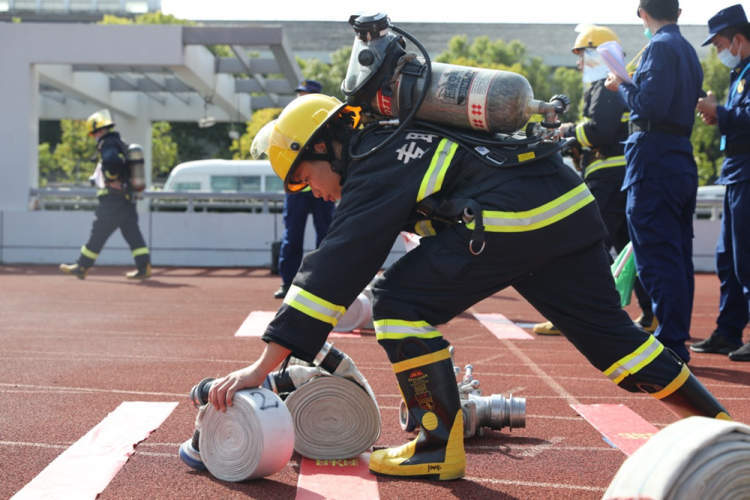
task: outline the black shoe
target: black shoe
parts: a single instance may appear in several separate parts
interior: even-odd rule
[[[734,350],[735,351],[730,352],[728,356],[730,360],[735,361],[750,361],[750,341],[738,349]]]
[[[695,352],[706,353],[728,354],[733,351],[738,350],[741,346],[741,342],[728,339],[726,336],[720,334],[715,330],[709,338],[691,345],[690,349]],[[750,347],[747,352],[750,353]]]
[[[284,298],[287,293],[289,289],[290,285],[284,284],[282,284],[278,290],[273,294],[274,298],[276,298],[280,299]]]
[[[133,271],[127,272],[125,275],[127,279],[142,280],[150,278],[152,274],[152,269],[150,264],[147,264],[145,268],[141,268]]]

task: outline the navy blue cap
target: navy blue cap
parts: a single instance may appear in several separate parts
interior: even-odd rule
[[[322,84],[314,80],[302,80],[295,90],[296,92],[319,93],[322,91]]]
[[[727,28],[735,26],[747,24],[748,22],[744,9],[739,3],[721,10],[708,21],[709,32],[710,34],[708,38],[702,43],[702,47],[708,45],[718,33]]]

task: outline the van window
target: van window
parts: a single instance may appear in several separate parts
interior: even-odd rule
[[[278,176],[274,175],[269,175],[265,177],[266,187],[266,192],[284,192],[283,182]]]
[[[261,181],[260,176],[224,176],[219,175],[210,177],[211,190],[215,192],[261,192]]]
[[[174,190],[178,192],[193,191],[200,191],[201,187],[200,182],[177,182],[175,186]]]

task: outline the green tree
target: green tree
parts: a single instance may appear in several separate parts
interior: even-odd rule
[[[96,144],[94,139],[88,135],[85,122],[76,120],[61,120],[61,136],[60,143],[53,148],[49,143],[40,143],[38,153],[39,157],[40,183],[43,186],[53,183],[71,182],[78,184],[85,184],[95,167],[94,160],[96,153]]]
[[[170,171],[177,162],[177,145],[170,135],[171,125],[165,121],[160,121],[152,123],[152,179],[166,179]]]
[[[694,127],[691,139],[694,149],[694,154],[698,168],[699,181],[700,185],[713,184],[718,177],[724,157],[723,153],[719,150],[720,136],[717,126],[706,125],[701,119],[697,118]],[[723,103],[726,98],[729,87],[729,69],[724,66],[717,57],[716,50],[712,49],[709,57],[701,61],[704,73],[704,89],[712,91],[716,96],[718,102]]]
[[[279,116],[282,108],[266,108],[255,111],[252,116],[250,121],[247,122],[245,132],[241,135],[239,139],[232,141],[230,149],[233,153],[233,159],[251,159],[250,150],[253,140],[260,129],[266,124]]]

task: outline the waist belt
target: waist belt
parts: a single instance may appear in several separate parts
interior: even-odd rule
[[[656,123],[646,120],[638,120],[629,122],[629,132],[631,133],[639,132],[656,131],[678,136],[686,137],[690,137],[692,131],[690,128],[666,122],[660,123]]]
[[[725,149],[726,156],[733,156],[745,154],[750,154],[750,143],[736,141],[738,142],[727,142]]]

